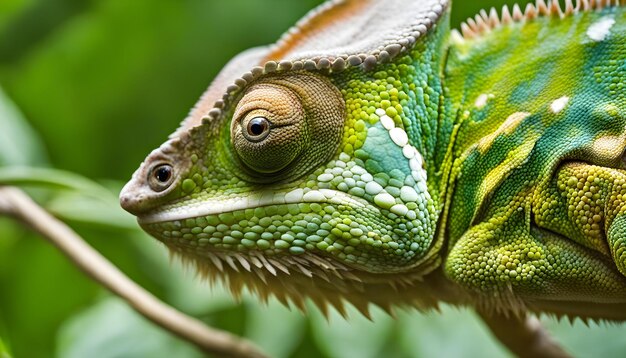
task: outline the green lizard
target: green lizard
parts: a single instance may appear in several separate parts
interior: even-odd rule
[[[626,12],[623,2],[584,0],[544,3],[481,13],[461,26],[461,31],[450,31],[448,0],[332,1],[314,10],[272,46],[252,49],[237,56],[224,68],[170,140],[150,154],[121,193],[121,206],[138,217],[139,224],[176,254],[193,261],[206,277],[225,281],[236,296],[245,286],[265,300],[269,294],[300,307],[308,297],[324,312],[330,304],[341,312],[346,301],[367,315],[370,303],[388,310],[395,305],[429,309],[441,302],[476,307],[496,335],[517,354],[564,354],[524,320],[527,312],[616,321],[626,320],[626,35]]]

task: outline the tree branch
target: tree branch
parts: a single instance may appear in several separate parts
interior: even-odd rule
[[[198,320],[186,315],[164,303],[123,274],[120,270],[89,245],[69,227],[48,213],[23,192],[17,188],[0,186],[0,212],[15,217],[37,232],[63,252],[71,261],[93,279],[124,300],[139,313],[153,322],[180,337],[194,344],[203,351],[220,356],[241,357],[266,357],[258,348],[246,340],[226,332],[208,327]]]
[[[501,342],[512,352],[520,358],[569,358],[570,356],[551,336],[545,329],[539,320],[533,316],[518,317],[495,312],[491,312],[487,313],[478,309],[478,313],[494,335]]]

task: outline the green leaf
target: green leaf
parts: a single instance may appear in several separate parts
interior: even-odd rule
[[[0,185],[8,185],[19,186],[30,185],[52,189],[69,189],[78,191],[82,193],[108,200],[113,200],[117,201],[117,197],[107,189],[97,183],[77,174],[61,170],[44,168],[22,167],[13,166],[9,167],[0,168]]]
[[[11,358],[11,356],[8,350],[4,344],[1,337],[0,338],[0,358]]]
[[[34,131],[27,122],[17,108],[9,99],[0,88],[0,129],[0,166],[13,165],[27,165],[42,164],[46,163],[43,145]]]
[[[57,192],[53,198],[44,204],[45,208],[54,215],[65,220],[117,229],[128,230],[139,230],[135,217],[123,210],[119,205],[117,200],[106,200],[81,193],[69,191],[71,192]]]
[[[120,229],[127,229],[134,230],[138,229],[135,218],[120,208],[117,195],[107,188],[95,182],[76,174],[56,169],[24,167],[0,167],[0,185],[31,186],[52,190],[53,198],[42,204],[46,209],[59,218],[72,221]]]
[[[130,308],[121,300],[114,298],[107,298],[98,304],[72,318],[62,326],[57,337],[57,357],[74,358],[90,357],[94,358],[133,357],[172,357],[189,358],[202,357],[202,354],[189,344],[169,334],[142,317]]]

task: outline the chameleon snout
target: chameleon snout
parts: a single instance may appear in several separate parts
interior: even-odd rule
[[[149,209],[148,200],[149,196],[142,192],[142,183],[138,183],[138,173],[134,173],[132,180],[127,183],[123,188],[120,193],[120,204],[123,209],[134,215],[139,215]]]

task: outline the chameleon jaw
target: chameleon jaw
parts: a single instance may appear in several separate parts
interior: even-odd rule
[[[370,305],[376,305],[393,314],[392,305],[405,305],[423,309],[437,306],[434,293],[438,286],[425,279],[425,275],[430,272],[417,267],[406,267],[395,270],[389,266],[377,271],[370,271],[366,265],[345,262],[334,255],[318,250],[293,254],[290,249],[270,254],[258,244],[256,248],[248,250],[235,249],[235,245],[231,245],[231,249],[212,247],[208,238],[203,238],[196,241],[185,240],[185,233],[178,237],[162,235],[163,231],[153,230],[160,224],[151,224],[141,223],[145,230],[155,236],[166,245],[173,257],[196,268],[200,276],[211,282],[221,282],[227,286],[235,297],[240,297],[244,288],[257,295],[261,300],[266,301],[269,296],[275,296],[279,301],[288,306],[293,305],[304,311],[305,307],[304,303],[308,298],[326,315],[330,305],[343,314],[346,303],[353,305],[365,316],[369,316]],[[356,203],[360,201],[342,192],[332,198],[333,202],[345,205],[349,202]],[[359,211],[380,211],[370,205],[360,203]],[[181,245],[182,241],[193,242],[192,245]],[[285,204],[276,206],[285,207],[290,204]],[[225,211],[224,215],[232,215]],[[184,222],[177,221],[184,226]],[[181,233],[185,229],[179,228]]]
[[[413,271],[432,241],[428,237],[420,234],[419,220],[410,218],[417,215],[414,211],[396,214],[366,200],[341,191],[326,189],[298,188],[287,192],[266,189],[255,195],[236,194],[236,198],[216,200],[200,196],[170,205],[159,212],[151,212],[139,217],[138,221],[145,230],[174,251],[194,259],[207,261],[213,258],[210,254],[216,252],[223,256],[247,255],[256,251],[279,260],[288,257],[301,257],[312,254],[326,257],[353,269],[374,274],[389,274]]]

